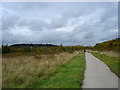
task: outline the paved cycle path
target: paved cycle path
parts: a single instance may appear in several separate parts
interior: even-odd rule
[[[118,88],[118,78],[115,74],[111,72],[107,65],[95,57],[91,54],[86,52],[86,64],[85,77],[84,79],[82,88]]]

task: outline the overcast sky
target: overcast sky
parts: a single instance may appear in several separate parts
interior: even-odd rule
[[[38,3],[32,2],[26,2],[28,3],[23,2],[13,3],[15,2],[10,3],[6,2],[8,3],[2,3],[2,16],[3,14],[2,21],[2,43],[5,44],[26,43],[43,43],[58,44],[58,45],[62,43],[64,45],[94,45],[97,43],[113,39],[117,37],[118,37],[118,3],[112,2],[105,2],[101,3],[93,2],[75,2],[77,3],[69,2],[56,2],[58,3],[50,2],[44,2],[46,3],[40,2],[36,2]]]

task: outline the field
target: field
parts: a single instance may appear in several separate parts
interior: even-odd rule
[[[80,54],[71,59],[69,62],[59,67],[56,71],[52,76],[53,77],[42,78],[44,79],[38,80],[39,81],[32,86],[32,87],[37,88],[81,88],[83,81],[84,77],[85,63],[85,54],[81,52],[80,53]]]
[[[57,54],[45,54],[47,55],[43,54],[44,55],[38,54],[32,54],[34,55],[30,54],[31,55],[23,54],[17,55],[13,54],[9,54],[3,55],[2,62],[3,60],[2,65],[2,72],[3,70],[2,74],[3,76],[2,78],[3,88],[25,88],[30,86],[34,84],[32,83],[35,83],[38,79],[42,79],[42,78],[50,76],[50,75],[56,71],[58,67],[66,63],[70,60],[75,56],[79,54],[79,52],[70,53],[64,52]]]
[[[112,41],[108,43],[109,42],[107,42],[100,44],[95,44],[97,45],[93,47],[89,46],[86,47],[77,45],[78,46],[56,46],[52,47],[48,46],[44,47],[32,47],[28,46],[16,47],[10,47],[6,45],[4,46],[3,44],[2,49],[2,84],[3,88],[29,88],[27,87],[34,88],[79,88],[81,87],[84,76],[83,77],[85,66],[85,57],[84,53],[81,52],[84,50],[86,50],[91,53],[99,59],[101,60],[108,65],[113,72],[120,77],[120,72],[118,72],[118,65],[119,61],[118,54],[118,49],[117,51],[118,45],[118,40],[115,42],[117,43],[111,44]],[[116,46],[116,50],[115,48],[114,46]],[[75,83],[74,85],[72,84]]]
[[[106,52],[91,52],[93,55],[108,65],[108,66],[111,70],[113,72],[118,76],[120,77],[120,73],[118,68],[119,60],[120,60],[118,56],[118,53],[114,52],[110,51],[112,52],[104,51]],[[108,53],[107,54],[107,52],[108,52]]]

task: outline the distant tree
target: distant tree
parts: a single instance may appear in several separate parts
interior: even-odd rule
[[[61,47],[64,45],[60,44]]]
[[[10,47],[7,45],[2,45],[2,52],[3,54],[10,53]]]

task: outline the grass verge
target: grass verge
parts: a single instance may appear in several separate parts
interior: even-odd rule
[[[119,58],[117,57],[113,57],[103,54],[101,54],[97,52],[89,52],[92,54],[96,57],[102,61],[106,64],[108,65],[108,66],[111,70],[113,72],[119,77],[120,77],[120,73],[118,69]]]
[[[85,63],[85,55],[82,51],[81,53],[73,58],[67,63],[59,67],[53,75],[39,80],[35,83],[34,84],[32,87],[33,88],[81,88],[83,81],[84,77]]]

